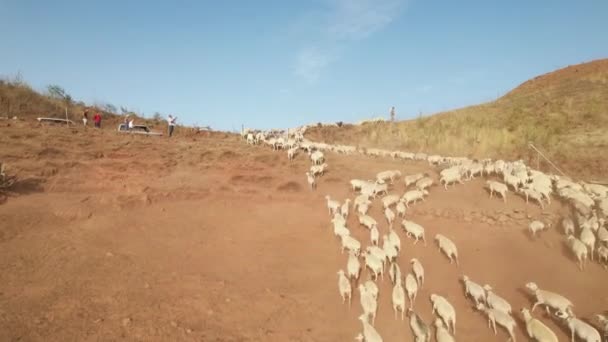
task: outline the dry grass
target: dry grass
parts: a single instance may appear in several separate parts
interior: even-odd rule
[[[599,178],[608,166],[605,156],[608,152],[608,66],[608,60],[600,60],[566,68],[538,77],[523,84],[496,101],[401,122],[370,124],[360,126],[346,125],[341,128],[333,127],[313,128],[310,134],[311,138],[333,143],[344,143],[367,147],[376,147],[416,152],[420,151],[448,155],[501,158],[522,158],[536,166],[536,154],[527,147],[529,142],[540,148],[569,175],[590,178]],[[548,170],[548,166],[541,163],[541,169]]]

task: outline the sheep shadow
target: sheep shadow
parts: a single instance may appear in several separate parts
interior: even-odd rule
[[[19,180],[15,181],[10,188],[10,192],[15,194],[24,195],[35,193],[44,192],[43,184],[45,179],[39,178],[26,178],[28,179]]]

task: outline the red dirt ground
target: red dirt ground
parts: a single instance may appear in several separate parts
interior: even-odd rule
[[[310,164],[302,153],[290,164],[284,152],[248,146],[231,134],[166,138],[119,135],[115,132],[38,126],[21,123],[0,126],[0,159],[21,179],[12,195],[0,208],[0,341],[351,341],[361,330],[359,297],[355,290],[352,308],[341,304],[335,271],[346,266],[347,254],[340,254],[339,241],[333,236],[324,199],[326,193],[341,200],[353,196],[346,185],[351,178],[369,178],[384,169],[400,169],[404,174],[432,170],[427,164],[328,154],[329,172],[319,180],[317,192],[309,191],[304,173]],[[542,213],[538,207],[510,194],[506,205],[499,199],[489,199],[480,179],[445,190],[435,187],[426,201],[411,207],[406,216],[426,227],[427,246],[412,243],[399,228],[403,249],[398,259],[403,272],[410,270],[408,259],[418,257],[426,269],[426,280],[413,307],[427,322],[431,322],[429,293],[445,295],[457,309],[457,340],[462,341],[500,341],[508,339],[503,329],[495,337],[483,316],[465,299],[459,278],[463,273],[479,283],[488,283],[512,304],[519,324],[518,340],[525,340],[518,309],[532,305],[522,288],[529,280],[572,299],[579,317],[590,318],[608,307],[605,288],[608,272],[594,263],[581,273],[564,247],[562,234],[553,226],[534,241],[524,231],[529,221],[536,218],[556,222],[566,210],[556,201]],[[390,280],[379,281],[380,293],[376,328],[386,341],[412,341],[409,324],[393,318]],[[432,242],[437,231],[453,239],[459,248],[460,266],[451,265]],[[367,246],[368,231],[357,226],[355,215],[350,215],[348,228]],[[566,332],[538,310],[534,313],[567,341]],[[381,234],[388,230],[377,201],[370,212],[380,223]],[[397,182],[393,193],[403,194],[403,182]]]

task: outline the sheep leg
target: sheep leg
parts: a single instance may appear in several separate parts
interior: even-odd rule
[[[491,319],[492,326],[493,332],[494,330],[495,335],[497,335],[496,323],[494,319]]]
[[[494,197],[493,196],[493,191],[494,190],[490,189],[490,198]]]
[[[530,311],[530,312],[534,312],[535,308],[542,303],[538,301],[534,303]]]

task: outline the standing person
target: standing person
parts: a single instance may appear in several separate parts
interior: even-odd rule
[[[83,116],[82,120],[85,127],[87,126],[88,118],[88,110],[84,110]]]
[[[93,119],[94,120],[94,124],[95,128],[100,128],[101,126],[101,116],[99,112],[96,112]]]
[[[393,123],[395,120],[395,108],[393,105],[390,110],[390,118]]]
[[[133,118],[129,120],[128,125],[128,129],[131,130],[134,128],[134,120]]]
[[[125,128],[125,130],[129,131],[129,116],[128,113],[125,117],[123,124]]]
[[[175,123],[177,119],[177,117],[173,117],[172,115],[168,115],[168,120],[167,118],[168,126],[168,131],[169,137],[171,137],[173,133],[175,127]]]

